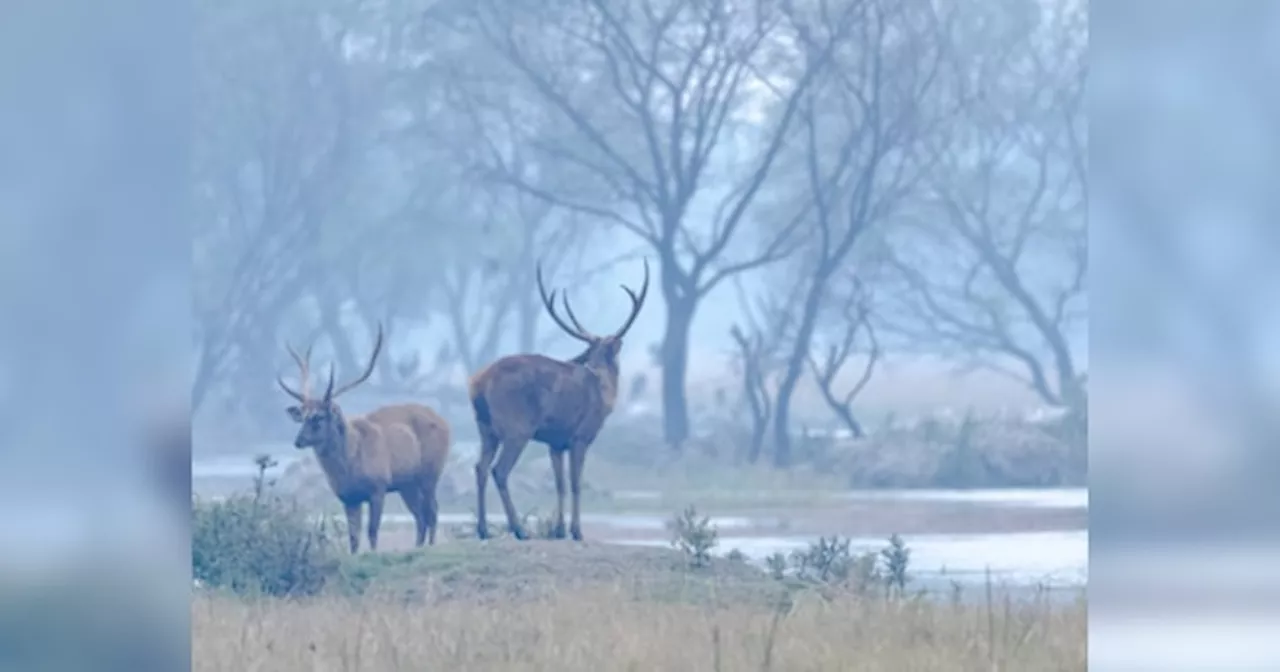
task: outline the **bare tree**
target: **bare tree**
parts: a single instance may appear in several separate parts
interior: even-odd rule
[[[759,251],[734,260],[727,259],[730,244],[741,238],[749,208],[770,173],[802,97],[817,73],[827,65],[833,45],[843,38],[853,4],[842,4],[824,38],[805,44],[801,55],[783,54],[790,21],[769,2],[740,6],[721,0],[643,0],[621,4],[590,0],[582,11],[489,1],[474,3],[470,26],[491,46],[503,64],[531,89],[530,97],[555,113],[563,129],[557,136],[540,138],[533,146],[541,160],[558,165],[566,175],[577,175],[552,186],[528,182],[507,166],[498,152],[493,157],[493,175],[545,200],[608,221],[634,234],[657,252],[667,316],[662,357],[665,437],[676,448],[688,437],[688,413],[685,392],[689,331],[700,299],[729,276],[777,261],[789,252],[795,226],[785,227],[761,241]],[[689,219],[691,207],[723,173],[732,183],[720,190],[707,227]],[[722,153],[743,142],[760,148],[745,171],[736,170]],[[763,96],[778,94],[763,105],[779,108],[767,129],[747,131]],[[788,85],[772,84],[770,79],[787,80]],[[789,71],[778,63],[798,64]]]
[[[928,170],[929,157],[922,147],[944,117],[932,96],[943,72],[947,18],[937,14],[930,3],[889,0],[868,0],[855,4],[853,38],[835,49],[832,68],[807,91],[797,113],[803,137],[796,159],[806,183],[798,188],[802,212],[811,235],[789,272],[801,275],[805,285],[796,320],[796,334],[779,383],[774,423],[775,466],[786,467],[790,462],[790,411],[792,397],[804,373],[820,315],[829,300],[831,281],[854,261],[855,246],[871,226],[891,216]]]
[[[915,212],[913,225],[901,229],[888,257],[906,291],[898,329],[926,346],[953,352],[977,365],[1024,380],[1045,403],[1083,412],[1086,404],[1085,375],[1075,357],[1087,308],[1088,242],[1086,215],[1088,194],[1085,153],[1083,93],[1087,73],[1083,17],[1065,9],[1058,14],[1047,14],[1020,38],[1015,49],[1000,54],[1000,62],[992,62],[980,54],[967,57],[970,79],[978,79],[981,93],[970,100],[949,143],[940,148],[940,161]]]
[[[742,387],[743,402],[751,416],[751,435],[745,460],[755,465],[762,453],[770,423],[774,415],[774,399],[777,387],[776,375],[782,363],[781,355],[792,336],[794,315],[793,306],[801,285],[796,284],[788,295],[766,293],[752,301],[747,299],[740,283],[735,282],[744,317],[743,324],[735,324],[729,332],[737,349],[735,358]]]
[[[191,408],[198,409],[214,385],[230,376],[259,376],[270,368],[275,332],[287,310],[324,277],[316,244],[322,228],[348,183],[345,173],[353,151],[353,101],[360,98],[342,58],[343,31],[320,31],[312,14],[297,14],[275,8],[234,5],[220,8],[202,22],[195,91],[202,103],[196,106],[197,141],[194,159],[195,223],[193,232],[194,312],[198,353]],[[255,31],[246,48],[232,33],[247,24]]]
[[[832,336],[820,360],[811,349],[807,357],[809,368],[824,399],[831,410],[857,439],[866,435],[852,408],[853,402],[870,381],[883,353],[872,322],[870,301],[855,273],[850,273],[851,289],[845,298],[837,302],[840,309],[831,327]],[[861,372],[847,391],[841,393],[836,390],[837,380],[854,352],[860,336],[866,340],[865,362]]]

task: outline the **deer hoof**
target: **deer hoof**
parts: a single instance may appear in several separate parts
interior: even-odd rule
[[[520,541],[524,541],[528,540],[528,536],[522,528],[518,526],[511,526],[510,531],[511,535],[516,539]]]
[[[559,522],[553,526],[550,537],[554,539],[562,539],[566,538],[566,529],[563,522]]]
[[[476,534],[478,539],[484,540],[489,538],[488,530],[487,525],[483,524],[479,524],[476,528]]]
[[[581,532],[580,528],[575,526],[571,528],[571,536],[573,540],[579,542],[583,541],[583,536]]]

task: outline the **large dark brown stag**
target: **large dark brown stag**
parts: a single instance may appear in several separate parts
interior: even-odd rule
[[[500,358],[471,378],[469,391],[481,440],[481,452],[475,467],[477,491],[477,533],[480,538],[487,538],[486,487],[490,470],[501,498],[510,531],[517,539],[526,539],[508,489],[508,478],[530,439],[547,444],[557,492],[557,505],[553,533],[556,538],[565,538],[564,511],[565,489],[564,457],[569,456],[569,479],[572,498],[570,533],[573,539],[581,541],[580,514],[581,481],[586,453],[616,402],[619,371],[618,359],[623,338],[636,319],[644,303],[649,284],[649,266],[645,260],[643,285],[638,295],[626,286],[621,287],[632,300],[632,311],[620,329],[610,336],[591,335],[575,317],[565,294],[560,297],[571,325],[566,323],[555,310],[555,291],[547,295],[539,263],[536,273],[537,284],[544,306],[553,320],[564,332],[588,345],[586,351],[567,362],[536,354],[520,354]]]
[[[383,334],[379,325],[376,343],[366,368],[358,378],[336,389],[331,364],[327,389],[321,399],[313,399],[308,392],[310,348],[301,358],[287,343],[286,348],[300,369],[299,391],[292,390],[279,376],[276,381],[286,393],[299,401],[300,405],[287,407],[288,415],[301,426],[294,443],[297,449],[312,448],[332,490],[344,506],[347,519],[350,550],[354,555],[358,550],[363,503],[369,503],[368,537],[370,549],[375,551],[386,493],[398,492],[416,523],[416,546],[422,546],[425,538],[434,545],[438,515],[436,487],[447,460],[451,442],[450,429],[446,421],[430,408],[415,403],[386,406],[363,416],[347,417],[333,400],[368,379],[372,373],[382,344]]]

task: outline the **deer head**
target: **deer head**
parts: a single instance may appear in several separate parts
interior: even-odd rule
[[[277,375],[277,381],[281,389],[299,402],[298,406],[289,406],[286,410],[291,419],[302,425],[295,439],[295,447],[299,449],[314,447],[319,451],[336,444],[335,440],[342,437],[345,430],[345,419],[340,408],[334,401],[337,397],[359,385],[372,375],[383,341],[383,329],[379,323],[374,347],[365,370],[355,379],[336,388],[332,363],[329,372],[328,383],[323,397],[319,399],[312,398],[309,393],[309,364],[311,348],[301,358],[288,343],[285,347],[299,367],[299,391],[293,390]]]
[[[621,327],[613,334],[602,336],[593,334],[584,328],[571,309],[566,292],[560,296],[568,322],[561,318],[555,307],[556,290],[549,293],[545,289],[540,262],[536,270],[536,280],[543,305],[556,325],[572,337],[585,343],[588,347],[584,352],[571,360],[593,371],[608,383],[610,400],[616,393],[616,387],[619,370],[618,360],[624,336],[634,323],[644,303],[649,285],[649,266],[645,258],[643,283],[639,294],[624,285],[620,286],[632,302],[631,312]]]

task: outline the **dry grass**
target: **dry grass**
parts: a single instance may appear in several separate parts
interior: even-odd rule
[[[1086,610],[1083,603],[1053,606],[1044,601],[964,605],[918,600],[849,597],[827,601],[814,595],[801,596],[790,608],[746,605],[715,607],[635,599],[628,585],[589,587],[501,607],[450,600],[430,607],[384,598],[322,598],[306,601],[247,601],[233,597],[199,596],[192,605],[192,670],[496,670],[842,670],[1037,670],[1086,670]]]

